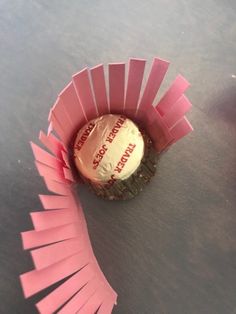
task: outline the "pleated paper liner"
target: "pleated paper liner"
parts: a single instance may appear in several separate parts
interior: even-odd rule
[[[108,86],[107,88],[103,64],[90,69],[86,68],[74,75],[71,81],[59,95],[49,114],[49,125],[47,134],[40,130],[39,139],[46,149],[41,148],[35,144],[31,143],[36,165],[39,175],[43,177],[47,188],[53,194],[39,195],[44,210],[30,213],[34,229],[22,233],[23,248],[31,251],[34,269],[20,276],[23,291],[26,298],[31,296],[65,278],[70,277],[35,305],[41,314],[56,313],[59,308],[59,313],[110,314],[116,302],[117,295],[105,278],[97,262],[92,249],[82,208],[78,197],[74,191],[74,185],[78,183],[72,170],[68,151],[76,133],[85,123],[99,116],[110,113],[117,113],[126,115],[144,127],[154,143],[157,153],[161,153],[187,134],[193,130],[185,115],[192,105],[184,94],[189,85],[181,75],[177,76],[157,105],[153,103],[170,63],[155,57],[144,90],[140,96],[146,60],[136,59],[130,59],[128,65],[124,63],[113,63],[108,66]],[[125,73],[127,67],[128,73],[127,85],[125,83]]]

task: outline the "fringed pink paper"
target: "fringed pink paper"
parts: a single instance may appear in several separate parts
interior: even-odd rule
[[[109,109],[108,104],[106,86],[105,81],[105,77],[103,65],[98,65],[90,70],[91,74],[93,87],[96,103],[99,115],[109,114]]]
[[[97,108],[96,108],[92,93],[89,77],[89,74],[88,69],[84,69],[77,74],[73,76],[73,80],[74,86],[76,90],[77,95],[83,108],[83,110],[85,114],[88,121],[98,116]]]
[[[124,108],[124,104],[125,84],[125,64],[123,63],[112,63],[114,64],[109,64],[109,87],[110,113],[122,113]]]
[[[191,108],[190,102],[183,94],[189,84],[181,75],[178,76],[156,106],[152,105],[170,63],[154,57],[151,69],[144,92],[140,95],[146,61],[141,59],[130,59],[127,74],[127,84],[125,80],[126,65],[122,63],[109,64],[108,77],[109,86],[107,88],[103,64],[96,66],[91,69],[84,69],[73,76],[72,80],[59,95],[49,114],[49,120],[48,135],[41,131],[39,135],[39,139],[49,152],[32,143],[31,144],[39,175],[43,177],[48,190],[55,194],[39,195],[40,200],[45,211],[31,212],[31,217],[34,229],[22,233],[22,239],[24,250],[32,249],[31,254],[35,269],[20,276],[25,298],[29,297],[63,279],[70,277],[35,305],[41,314],[59,313],[110,314],[118,297],[105,278],[98,265],[92,249],[82,208],[73,188],[76,180],[73,176],[70,166],[68,151],[77,131],[88,121],[100,115],[111,113],[125,114],[141,123],[146,129],[154,142],[157,152],[161,152],[190,132],[192,128],[184,114]]]
[[[137,107],[140,95],[141,88],[142,84],[146,60],[138,59],[130,59],[129,62],[128,78],[126,94],[125,100],[124,113],[128,115],[132,115],[136,114]]]

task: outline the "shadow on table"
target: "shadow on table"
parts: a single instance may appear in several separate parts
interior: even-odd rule
[[[228,123],[230,123],[232,127],[236,129],[236,87],[232,85],[229,89],[224,91],[224,93],[219,93],[221,94],[216,95],[215,99],[212,100],[212,105],[209,107],[211,108],[209,114],[210,112],[211,116],[217,119],[223,120]]]

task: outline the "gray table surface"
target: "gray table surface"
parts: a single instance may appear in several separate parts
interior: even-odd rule
[[[22,251],[19,233],[32,228],[28,212],[41,209],[37,194],[46,192],[43,182],[36,172],[30,147],[28,143],[31,139],[37,141],[38,131],[46,128],[48,112],[58,93],[70,79],[71,75],[85,66],[118,61],[127,61],[130,56],[145,58],[151,63],[153,56],[159,56],[172,62],[164,87],[180,72],[193,84],[187,94],[193,104],[193,109],[188,116],[196,131],[171,148],[162,158],[157,175],[146,190],[137,198],[132,201],[112,204],[98,199],[83,188],[80,192],[95,253],[106,276],[119,295],[118,305],[113,312],[119,314],[232,314],[236,312],[236,101],[236,0],[205,0],[112,1],[8,0],[0,0],[0,141],[1,145],[0,164],[1,187],[0,236],[0,314],[37,313],[33,303],[43,297],[46,291],[28,300],[24,300],[18,278],[19,274],[32,269],[29,253]]]

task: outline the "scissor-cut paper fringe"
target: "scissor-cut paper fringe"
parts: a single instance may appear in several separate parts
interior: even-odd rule
[[[34,263],[35,267],[37,270],[45,268],[75,254],[79,252],[83,249],[82,243],[82,236],[77,236],[79,237],[69,239],[64,241],[53,244],[31,251],[32,258]]]
[[[86,224],[80,203],[74,197],[71,184],[67,177],[71,172],[69,162],[65,150],[59,140],[51,134],[47,135],[41,132],[41,137],[46,147],[54,153],[56,157],[45,151],[35,144],[31,143],[32,148],[36,161],[36,165],[40,175],[42,175],[49,190],[57,194],[55,195],[39,195],[42,205],[46,211],[38,212],[32,212],[31,217],[35,230],[22,232],[22,240],[24,249],[32,249],[31,254],[36,269],[20,276],[25,297],[28,297],[65,278],[72,275],[73,276],[61,285],[66,285],[67,291],[59,287],[37,304],[40,313],[52,313],[57,310],[75,294],[76,297],[72,304],[77,304],[82,309],[89,301],[89,297],[94,295],[102,286],[108,299],[114,305],[117,296],[108,283],[98,266],[94,256],[88,236]],[[90,281],[94,278],[99,284],[96,288],[93,284],[96,281]],[[103,295],[101,295],[98,303],[102,305],[103,299]],[[90,295],[88,288],[92,285],[93,290]],[[73,277],[82,281],[77,282],[73,281]],[[68,303],[67,307],[61,310],[66,313],[66,308],[72,303]],[[61,152],[57,152],[60,146]],[[89,284],[85,290],[87,282]],[[55,300],[56,295],[59,299]]]
[[[98,310],[97,313],[98,314],[110,314],[112,311],[112,307],[113,309],[114,304],[116,304],[116,299],[114,295],[113,298],[111,298],[108,296],[109,297],[105,298]]]
[[[62,100],[59,96],[51,111],[51,115],[49,117],[50,121],[54,116],[56,120],[57,120],[61,127],[64,131],[67,137],[70,137],[71,131],[72,127],[73,129],[73,124],[71,120],[69,113],[68,115],[68,110],[69,106],[66,106]]]
[[[32,222],[34,227],[36,231],[39,231],[53,228],[69,224],[76,222],[80,219],[74,209],[57,209],[55,210],[50,210],[46,211],[34,212],[30,213]]]
[[[71,313],[75,313],[81,310],[81,309],[96,292],[97,290],[101,289],[101,286],[103,289],[103,285],[101,281],[96,277],[95,277],[87,283],[65,306],[58,312],[61,314]],[[95,313],[91,311],[86,313]],[[102,299],[100,299],[99,302],[102,302]]]
[[[105,290],[101,287],[88,299],[88,300],[84,305],[79,311],[80,314],[96,313],[96,312],[101,305],[103,301],[106,296]]]
[[[157,111],[159,112],[161,116],[162,116],[168,112],[173,104],[178,100],[189,86],[190,85],[182,75],[178,75],[167,91],[161,99],[156,106]]]
[[[191,107],[191,103],[190,102],[185,95],[182,95],[172,106],[168,112],[163,116],[163,120],[169,129],[173,128],[176,123],[183,118],[184,115],[189,111]]]
[[[61,170],[57,170],[48,166],[37,161],[35,161],[35,164],[40,176],[45,177],[51,180],[54,180],[61,183],[67,183],[67,180],[66,180],[64,175],[63,168]]]
[[[108,104],[106,86],[105,79],[104,68],[102,64],[99,65],[94,67],[90,70],[93,88],[96,104],[98,111],[99,115],[109,114],[109,109]]]
[[[156,58],[154,58],[151,70],[142,97],[138,107],[137,114],[140,118],[142,118],[143,112],[149,109],[150,106],[152,105],[156,95],[160,87],[166,73],[168,69],[169,63],[167,61]]]
[[[44,150],[32,142],[31,141],[31,145],[36,162],[37,161],[48,166],[58,170],[59,171],[61,171],[63,164],[61,160],[55,157]]]
[[[129,66],[128,77],[126,95],[125,100],[124,113],[129,115],[136,114],[142,84],[146,60],[138,59],[130,59],[129,62]]]
[[[90,83],[88,69],[86,68],[73,76],[73,83],[77,94],[84,111],[87,119],[88,121],[98,116],[98,114],[96,106],[94,101]]]
[[[174,142],[178,141],[180,139],[185,136],[193,130],[192,126],[191,125],[185,116],[170,130],[170,131],[174,138]]]
[[[57,158],[61,159],[61,155],[62,151],[65,152],[66,152],[66,148],[64,146],[61,141],[60,141],[52,134],[47,135],[42,131],[40,131],[39,135],[39,139],[43,145],[57,157]]]
[[[68,130],[64,130],[64,129],[60,123],[59,123],[54,114],[53,113],[50,117],[50,123],[48,129],[48,134],[49,134],[54,130],[55,132],[59,137],[62,141],[67,148],[70,142],[70,136],[68,134]]]
[[[24,250],[32,249],[31,254],[34,263],[35,269],[20,276],[25,297],[29,297],[61,280],[66,279],[65,281],[35,305],[41,314],[59,313],[110,314],[118,297],[105,278],[98,265],[92,249],[82,208],[73,190],[75,179],[70,168],[68,152],[76,131],[88,121],[100,115],[110,113],[123,113],[140,122],[146,128],[154,143],[157,151],[161,152],[184,136],[191,132],[192,128],[185,115],[192,105],[183,93],[190,84],[179,74],[156,107],[152,105],[170,63],[160,59],[154,58],[150,73],[143,94],[140,93],[142,85],[146,60],[131,58],[129,62],[127,77],[127,82],[125,82],[125,63],[110,64],[108,68],[108,87],[106,81],[103,64],[101,64],[90,69],[86,68],[74,75],[71,81],[59,95],[49,114],[49,125],[47,135],[40,130],[39,139],[49,152],[35,144],[31,143],[37,169],[39,174],[43,177],[48,190],[55,194],[39,195],[44,211],[30,213],[34,230],[22,232],[22,241]]]
[[[75,182],[75,178],[74,180],[73,175],[70,169],[63,167],[64,178],[67,180],[71,182]]]
[[[22,284],[25,297],[29,297],[42,290],[63,279],[74,273],[79,270],[83,267],[89,262],[87,254],[84,254],[84,252],[80,252],[76,254],[71,256],[45,268],[38,270],[34,270],[26,273],[20,276]]]
[[[44,176],[44,180],[45,184],[49,191],[53,192],[53,193],[65,196],[67,196],[71,195],[71,193],[70,186],[68,184],[64,184],[56,181],[46,176]]]
[[[74,274],[71,278],[68,279],[58,287],[50,293],[39,302],[36,305],[40,313],[53,313],[58,309],[64,304],[84,286],[94,277],[94,272],[91,266],[88,264],[78,272]]]
[[[75,221],[75,223],[68,224],[43,230],[38,231],[36,230],[26,231],[21,233],[23,245],[24,250],[25,249],[29,249],[38,247],[42,246],[61,241],[75,237],[77,237],[81,232],[81,231],[77,223],[77,221]]]
[[[146,114],[145,118],[146,126],[147,131],[152,139],[155,145],[156,150],[159,152],[163,151],[165,148],[173,142],[174,138],[170,132],[159,113],[157,112],[155,108],[151,106]],[[158,137],[156,137],[156,134],[158,134]]]
[[[49,195],[39,195],[40,200],[45,210],[46,209],[57,209],[66,208],[70,207],[71,203],[71,198],[67,196]]]
[[[146,61],[141,59],[130,59],[129,64],[127,85],[125,82],[125,63],[119,63],[109,64],[108,72],[109,86],[106,87],[104,70],[103,65],[96,66],[90,70],[86,68],[74,75],[72,81],[61,93],[57,101],[54,105],[49,116],[51,127],[61,139],[65,146],[68,146],[73,138],[75,131],[87,121],[106,113],[125,113],[130,117],[142,122],[146,119],[152,109],[153,102],[167,71],[169,66],[169,62],[158,58],[154,58],[153,62],[143,94],[140,94],[144,71]],[[161,117],[154,123],[158,124],[161,121],[160,125],[156,125],[151,129],[157,131],[163,128],[165,124],[168,130],[183,117],[187,110],[186,105],[188,105],[185,99],[180,100],[189,84],[183,76],[178,75],[167,91],[155,107]],[[169,140],[163,145],[163,138],[159,139],[159,133],[152,132],[152,137],[155,142],[162,141],[155,146],[160,153],[166,146],[170,145]],[[150,125],[146,124],[146,128],[150,130]],[[67,174],[67,179],[72,177]],[[107,99],[107,93],[109,96],[109,102]],[[172,139],[171,143],[176,142]],[[91,74],[91,81],[89,77]]]
[[[62,151],[61,153],[62,157],[62,159],[64,163],[67,168],[70,168],[69,160],[68,155],[66,152]]]
[[[125,63],[111,63],[113,64],[109,64],[109,95],[110,113],[123,113],[124,107],[125,87]]]
[[[85,113],[80,101],[77,95],[73,82],[70,82],[59,95],[59,97],[62,101],[65,106],[67,115],[71,123],[72,127],[73,128],[69,130],[72,132],[75,131],[82,127],[86,122],[87,121]],[[63,123],[63,119],[61,122]]]

